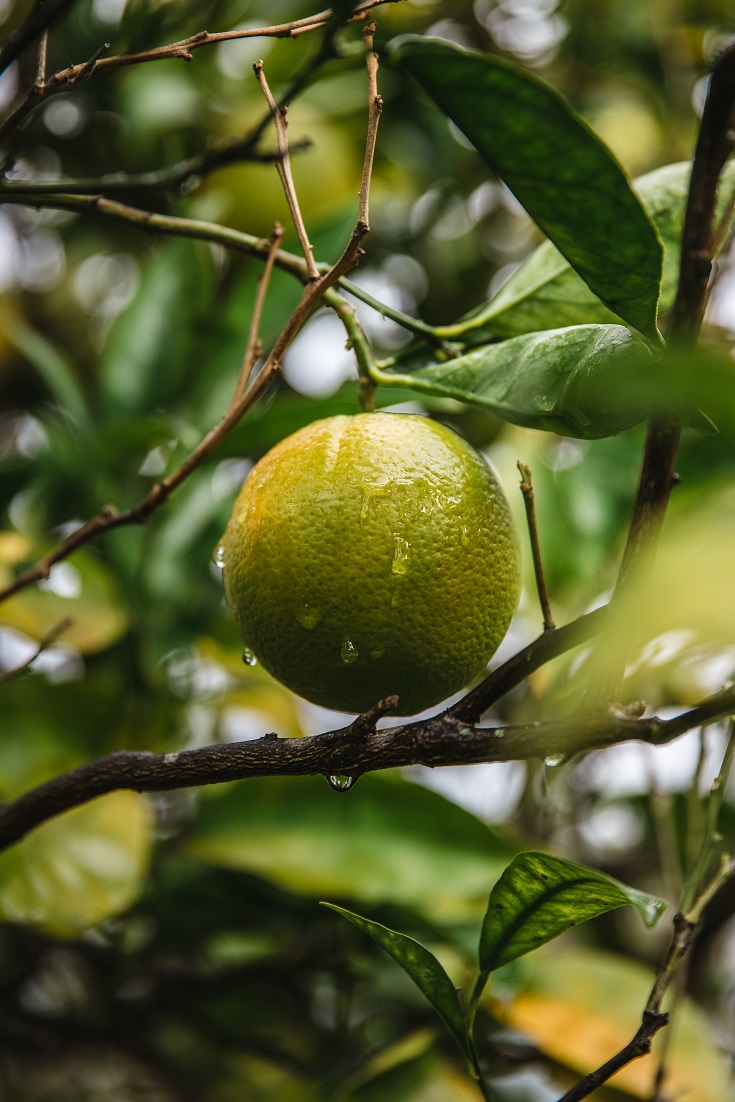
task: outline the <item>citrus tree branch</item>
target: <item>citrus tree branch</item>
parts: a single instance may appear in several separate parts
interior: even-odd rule
[[[190,61],[196,49],[230,40],[261,37],[292,38],[326,27],[331,38],[340,25],[333,21],[331,8],[298,20],[271,26],[211,33],[204,30],[179,41],[145,51],[103,58],[97,55],[85,62],[71,65],[32,85],[24,97],[0,126],[0,141],[5,140],[38,105],[54,95],[72,90],[82,81],[100,72],[155,61],[176,59]],[[396,3],[400,0],[370,0],[358,5],[344,23],[363,22],[374,8],[389,3]],[[15,55],[46,26],[47,22],[24,36],[19,45],[15,45]],[[0,72],[9,62],[10,50],[0,51]],[[63,2],[57,6],[54,17],[63,6]],[[101,52],[110,47],[107,43]]]
[[[697,344],[707,301],[717,242],[715,208],[718,182],[725,163],[733,149],[733,111],[735,103],[735,46],[731,45],[715,59],[693,162],[683,229],[678,288],[669,318],[667,341],[691,350]],[[649,427],[636,500],[617,587],[624,585],[632,567],[642,554],[655,547],[664,519],[674,480],[674,470],[681,427],[677,422],[654,420]]]
[[[276,132],[278,148],[277,170],[295,227],[310,279],[319,279],[319,273],[313,257],[313,247],[310,243],[300,208],[291,170],[289,147],[287,129],[287,107],[279,107],[274,98],[265,75],[263,61],[258,61],[253,65],[253,69],[267,102]]]
[[[521,478],[520,487],[523,497],[527,520],[538,596],[543,618],[544,631],[554,629],[554,625],[543,568],[535,509],[535,500],[532,482],[532,473],[530,467],[518,461],[517,465]]]
[[[468,726],[447,711],[435,718],[378,730],[375,721],[395,704],[396,697],[386,699],[346,728],[302,738],[281,738],[272,732],[252,741],[217,745],[165,754],[121,750],[58,776],[0,808],[0,848],[7,847],[47,819],[113,790],[159,791],[213,784],[261,776],[345,775],[354,778],[373,771],[419,764],[431,767],[529,759],[547,756],[551,752],[569,755],[634,739],[654,744],[667,742],[694,726],[722,718],[735,710],[734,687],[670,721],[654,716],[638,720],[615,711],[604,715],[496,728]]]

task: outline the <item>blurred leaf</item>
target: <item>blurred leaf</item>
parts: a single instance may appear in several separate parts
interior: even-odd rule
[[[118,317],[106,342],[100,366],[100,381],[106,411],[116,415],[151,409],[179,392],[189,367],[199,322],[209,307],[211,291],[210,265],[205,261],[206,253],[195,241],[175,240],[168,242],[153,253],[143,269],[139,287],[133,300]]]
[[[82,426],[89,423],[89,412],[85,395],[78,383],[72,366],[64,355],[39,331],[33,327],[19,315],[5,306],[0,314],[0,322],[6,339],[22,353],[39,374],[56,402]]]
[[[527,985],[504,1010],[510,1027],[524,1032],[547,1056],[582,1076],[606,1061],[629,1042],[638,1027],[654,978],[652,969],[624,957],[590,949],[562,950],[550,947],[526,959]],[[690,1102],[727,1102],[731,1097],[731,1084],[723,1054],[718,1050],[711,1023],[693,1002],[682,996],[677,1002],[670,1025],[655,1038],[652,1053],[627,1065],[610,1080],[610,1086],[644,1100],[653,1097],[658,1066],[666,1044],[666,1093],[671,1098],[685,1098]]]
[[[486,974],[535,949],[575,925],[622,906],[633,905],[649,927],[658,920],[666,906],[664,901],[622,884],[598,871],[546,853],[527,851],[516,856],[492,889],[481,933],[479,954],[481,971]]]
[[[396,1063],[376,1073],[374,1077],[357,1088],[338,1093],[335,1102],[383,1102],[388,1099],[395,1102],[477,1102],[477,1087],[467,1074],[462,1075],[442,1052],[440,1046],[435,1043],[430,1051],[410,1058],[408,1054],[412,1043],[417,1046],[421,1038],[414,1034],[377,1054],[376,1063],[385,1058],[388,1062],[392,1057]]]
[[[120,639],[129,628],[128,614],[112,574],[93,550],[83,547],[68,561],[60,562],[53,567],[48,581],[28,588],[0,604],[0,623],[18,629],[38,641],[61,619],[71,618],[71,623],[58,641],[74,647],[83,653],[92,653],[106,649]],[[0,585],[7,584],[13,577],[12,567],[40,558],[47,549],[15,532],[0,532]]]
[[[440,329],[439,334],[446,338],[461,337],[478,343],[496,336],[508,337],[563,325],[600,324],[615,321],[615,316],[576,273],[553,244],[549,240],[536,248],[490,302],[454,324]],[[691,163],[679,162],[655,170],[633,181],[633,186],[657,229],[664,247],[664,262],[659,312],[667,312],[673,303],[678,279],[681,240]],[[718,217],[723,218],[731,189],[735,183],[735,162],[730,162],[723,171],[718,204]]]
[[[6,921],[40,926],[56,935],[74,937],[128,908],[142,891],[148,871],[151,837],[148,810],[142,797],[130,791],[119,791],[101,797],[40,825],[14,846],[0,855],[0,918]]]
[[[337,912],[367,933],[387,952],[391,955],[415,983],[443,1020],[465,1054],[470,1055],[470,1042],[463,1011],[454,985],[437,959],[423,945],[411,938],[330,903],[323,905]]]
[[[732,584],[732,571],[735,560],[735,527],[733,520],[735,500],[731,489],[722,489],[716,501],[682,510],[667,526],[656,554],[655,571],[646,559],[637,561],[624,594],[615,605],[610,621],[596,652],[601,663],[616,668],[630,667],[631,671],[642,661],[654,640],[675,632],[679,641],[678,649],[683,656],[702,647],[731,647],[735,645],[735,588]]]
[[[346,793],[331,792],[323,778],[275,778],[246,780],[205,803],[185,845],[189,854],[206,862],[256,873],[292,891],[319,898],[329,895],[372,903],[384,901],[429,909],[435,919],[474,916],[491,883],[513,854],[509,846],[474,817],[437,794],[415,784],[368,775]]]
[[[646,413],[619,395],[621,367],[631,362],[630,374],[645,373],[644,366],[653,362],[644,342],[621,325],[587,325],[533,333],[477,348],[463,356],[419,370],[409,375],[382,372],[379,382],[414,389],[419,392],[450,397],[492,410],[496,415],[515,424],[579,438],[596,438],[620,433],[643,419]],[[608,392],[612,392],[616,399],[610,402]]]
[[[470,52],[449,42],[406,35],[394,44],[391,55],[418,80],[438,105],[473,143],[490,168],[500,176],[543,231],[601,300],[619,317],[657,342],[656,313],[662,274],[662,246],[655,229],[612,154],[556,90],[520,66],[494,56]]]

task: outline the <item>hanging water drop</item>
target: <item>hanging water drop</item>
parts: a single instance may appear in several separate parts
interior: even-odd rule
[[[223,569],[224,565],[224,561],[225,549],[223,544],[219,544],[216,548],[212,556],[212,560],[219,569]]]
[[[355,778],[348,775],[331,775],[327,777],[328,783],[333,790],[342,792],[347,791],[352,787],[355,782]]]
[[[562,764],[566,759],[566,754],[561,753],[547,755],[544,759],[544,764],[549,767],[556,767]]]
[[[359,653],[354,643],[349,638],[342,641],[341,650],[341,659],[346,664],[352,664],[357,660]]]
[[[297,621],[307,630],[313,630],[322,618],[322,613],[320,609],[306,602],[295,613]]]
[[[246,646],[243,650],[242,659],[247,666],[252,667],[257,664],[257,658],[253,651]]]

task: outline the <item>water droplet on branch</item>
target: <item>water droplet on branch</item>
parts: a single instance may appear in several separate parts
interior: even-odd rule
[[[257,658],[253,651],[249,648],[245,647],[242,654],[242,660],[247,666],[252,667],[257,664]]]
[[[328,783],[333,790],[342,792],[343,791],[347,791],[352,787],[355,782],[355,778],[348,775],[331,775],[327,777]]]

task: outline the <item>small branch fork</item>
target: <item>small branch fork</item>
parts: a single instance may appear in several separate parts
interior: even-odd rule
[[[0,591],[0,602],[48,576],[52,566],[105,531],[133,524],[143,524],[221,443],[273,381],[280,368],[281,358],[317,304],[362,255],[361,242],[370,230],[366,219],[377,122],[369,124],[358,209],[358,220],[342,256],[322,275],[315,266],[290,175],[281,176],[294,220],[302,225],[305,262],[288,254],[288,267],[307,282],[300,301],[275,344],[257,377],[249,388],[247,384],[259,351],[257,328],[270,270],[284,255],[278,249],[280,234],[276,229],[268,245],[247,235],[234,234],[246,252],[266,253],[266,267],[256,300],[255,312],[243,365],[232,401],[222,421],[213,428],[175,471],[153,487],[147,496],[130,510],[119,512],[109,505],[65,539],[53,550]],[[149,228],[165,219],[170,233],[181,233],[186,220],[168,219],[99,198],[72,197],[75,206],[101,208]],[[374,90],[375,70],[368,62],[371,85],[371,118],[378,109]],[[188,227],[190,236],[208,236],[193,221]],[[288,146],[284,129],[279,135],[279,144],[283,139],[283,155],[288,163]],[[261,70],[256,74],[265,92],[268,87]],[[273,119],[278,127],[279,113],[276,109]],[[275,105],[268,88],[269,104]]]
[[[37,80],[23,99],[0,126],[0,141],[4,140],[39,104],[55,94],[72,90],[84,80],[101,71],[168,59],[181,59],[190,62],[194,50],[225,41],[259,37],[292,38],[329,26],[332,16],[331,8],[317,14],[293,21],[272,26],[212,33],[205,31],[167,45],[128,55],[117,55],[106,58],[102,56],[110,47],[107,43],[87,61],[70,66],[55,73],[47,79]],[[364,21],[372,10],[385,4],[399,2],[399,0],[370,0],[358,5],[344,23],[349,24]],[[19,52],[18,44],[0,50],[0,73],[4,70]],[[31,39],[26,38],[20,45],[22,49]]]

